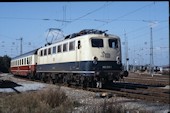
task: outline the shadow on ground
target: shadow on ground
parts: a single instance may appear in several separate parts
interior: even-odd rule
[[[16,93],[21,93],[19,91],[14,88],[18,86],[23,86],[12,81],[6,80],[0,80],[0,89],[3,88],[9,88],[13,89]]]

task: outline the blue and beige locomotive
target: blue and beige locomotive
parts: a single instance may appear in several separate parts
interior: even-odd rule
[[[107,34],[106,31],[102,31],[93,29],[87,29],[80,31],[81,32],[71,34],[65,37],[64,40],[54,43],[38,49],[37,54],[37,60],[36,71],[32,77],[40,79],[46,82],[47,81],[49,80],[54,83],[62,83],[73,84],[92,87],[102,87],[103,84],[106,84],[110,82],[113,82],[113,80],[119,80],[123,78],[128,76],[128,72],[123,70],[121,58],[121,42],[119,37],[115,35]]]

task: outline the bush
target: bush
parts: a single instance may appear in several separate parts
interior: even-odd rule
[[[0,113],[58,113],[65,113],[71,110],[72,110],[72,105],[73,105],[71,101],[69,100],[65,94],[65,93],[58,89],[50,89],[46,91],[41,91],[37,93],[38,92],[29,92],[21,94],[17,94],[10,96],[4,97],[6,98],[1,98],[0,103],[1,101],[0,108]]]

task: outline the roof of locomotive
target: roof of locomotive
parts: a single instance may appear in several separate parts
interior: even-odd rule
[[[64,39],[68,39],[75,38],[76,37],[85,35],[90,34],[103,34],[107,36],[108,34],[105,33],[109,30],[107,30],[103,31],[94,29],[85,29],[83,30],[79,31],[81,32],[71,34],[66,36]]]
[[[85,29],[81,31],[80,32],[71,34],[66,36],[65,37],[63,40],[58,41],[54,43],[49,43],[45,44],[45,46],[41,48],[40,49],[40,50],[44,48],[48,48],[48,47],[53,45],[54,44],[62,42],[66,40],[69,40],[74,38],[78,38],[79,37],[80,39],[81,36],[90,35],[101,35],[111,38],[119,38],[117,35],[109,34],[106,33],[108,30],[103,31],[94,29]]]
[[[13,60],[25,57],[31,55],[37,54],[37,50],[39,49],[35,49],[35,50],[30,51],[26,53],[19,55],[11,59]]]

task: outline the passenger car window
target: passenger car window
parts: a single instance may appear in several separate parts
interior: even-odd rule
[[[118,48],[118,43],[117,39],[110,39],[108,41],[110,49],[111,48],[115,48],[113,49]]]
[[[92,47],[103,47],[103,39],[91,39]]]

